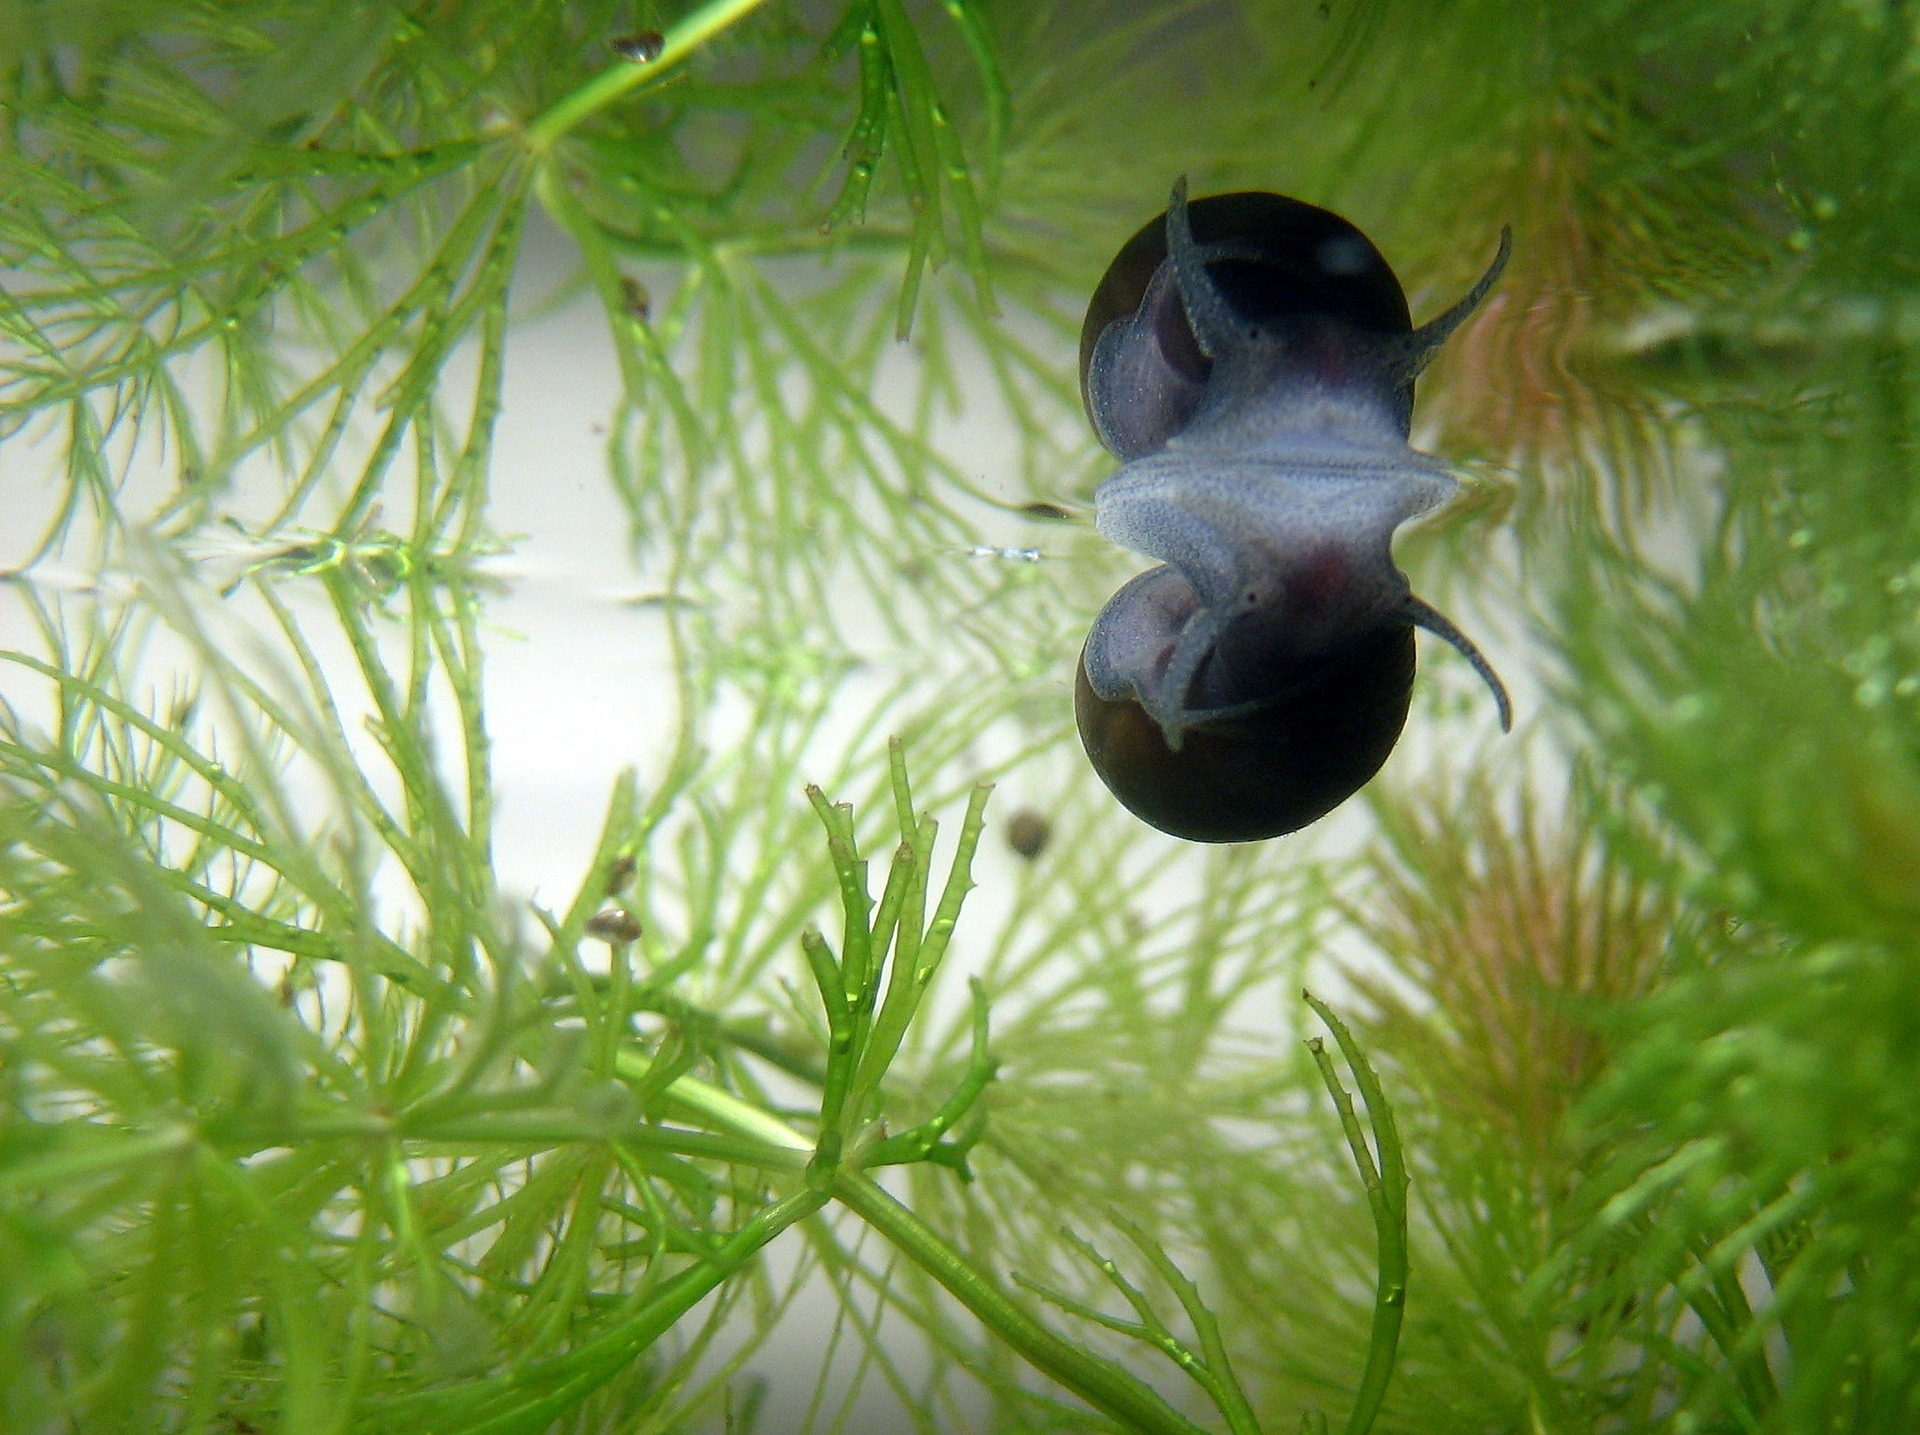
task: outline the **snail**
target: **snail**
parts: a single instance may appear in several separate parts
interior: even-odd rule
[[[1460,651],[1493,692],[1503,732],[1511,728],[1511,702],[1490,663],[1446,618],[1415,596],[1390,554],[1396,528],[1445,502],[1459,486],[1442,461],[1408,446],[1415,379],[1501,276],[1512,246],[1504,228],[1495,259],[1466,296],[1440,316],[1415,329],[1401,285],[1380,252],[1355,226],[1329,211],[1277,194],[1244,191],[1187,201],[1184,177],[1174,186],[1168,209],[1124,245],[1093,294],[1082,330],[1080,369],[1084,405],[1096,434],[1124,465],[1095,491],[1096,528],[1115,544],[1162,562],[1124,584],[1097,616],[1082,651],[1074,690],[1077,725],[1094,769],[1120,802],[1148,824],[1177,837],[1204,842],[1254,841],[1294,832],[1330,812],[1380,770],[1408,718],[1415,663],[1413,629],[1424,628]]]

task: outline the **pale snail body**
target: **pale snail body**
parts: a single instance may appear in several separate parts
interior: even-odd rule
[[[1166,214],[1123,247],[1091,301],[1080,347],[1083,397],[1096,432],[1125,465],[1095,492],[1097,529],[1115,543],[1163,562],[1125,584],[1098,615],[1083,651],[1076,684],[1076,718],[1094,769],[1125,806],[1158,829],[1198,842],[1256,840],[1295,831],[1329,812],[1378,772],[1398,739],[1410,709],[1416,625],[1435,632],[1463,653],[1495,692],[1503,729],[1510,721],[1506,692],[1476,648],[1416,596],[1390,555],[1395,529],[1451,498],[1458,484],[1440,461],[1409,447],[1414,379],[1492,287],[1509,257],[1509,235],[1485,275],[1458,305],[1416,330],[1393,270],[1358,229],[1332,213],[1276,194],[1226,194],[1187,203],[1181,180]]]

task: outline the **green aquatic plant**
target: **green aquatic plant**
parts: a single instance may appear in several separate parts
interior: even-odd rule
[[[1908,1432],[1920,1423],[1915,894],[1920,891],[1920,532],[1913,485],[1916,39],[1897,6],[1319,3],[681,0],[13,3],[0,5],[0,1414],[7,1431],[1259,1430]],[[1196,190],[1276,189],[1340,210],[1380,243],[1423,314],[1471,280],[1460,238],[1515,228],[1512,269],[1423,384],[1424,444],[1463,462],[1469,495],[1396,555],[1514,677],[1521,734],[1496,745],[1462,673],[1420,685],[1444,762],[1405,752],[1331,830],[1204,853],[1161,840],[1112,807],[1071,746],[1067,676],[1089,620],[1128,566],[1080,521],[1102,465],[1078,408],[1073,351],[1087,289],[1182,172]],[[607,372],[603,486],[649,630],[647,740],[572,756],[596,794],[558,898],[517,868],[498,679],[522,542],[500,516],[523,476],[500,461],[522,335],[556,313],[588,313]],[[557,720],[599,674],[538,694]]]
[[[752,1296],[763,1338],[798,1289],[752,1268],[763,1247],[834,1206],[852,1214],[1039,1371],[1128,1429],[1195,1429],[1140,1377],[1066,1339],[1015,1298],[990,1260],[968,1257],[875,1177],[888,1166],[925,1166],[966,1181],[996,1070],[985,989],[975,981],[965,1060],[924,1098],[892,1075],[953,938],[982,832],[988,784],[974,787],[944,880],[935,869],[936,820],[916,807],[900,742],[887,767],[899,840],[877,898],[851,806],[807,789],[828,860],[758,873],[750,911],[730,911],[747,876],[727,848],[745,836],[787,852],[791,814],[761,786],[769,772],[793,771],[810,723],[796,712],[761,725],[752,752],[713,767],[698,757],[648,801],[621,781],[579,892],[564,911],[517,916],[486,863],[491,815],[471,589],[418,567],[400,592],[395,635],[343,565],[320,575],[365,687],[349,696],[313,662],[309,626],[266,585],[261,588],[301,669],[290,696],[254,680],[208,644],[198,650],[205,685],[153,718],[120,693],[123,628],[70,644],[59,613],[41,614],[59,663],[11,659],[55,683],[58,715],[43,735],[16,718],[5,729],[6,1016],[14,1114],[5,1136],[8,1242],[22,1276],[10,1294],[8,1408],[28,1428],[65,1409],[92,1429],[197,1420],[264,1427],[517,1429],[694,1414],[752,1344],[684,1391],[738,1301]],[[1097,1260],[1143,1322],[1115,1325],[1174,1358],[1236,1429],[1256,1428],[1200,1293],[1149,1235],[1120,1227],[1196,1324],[1196,1354],[1110,1261]],[[1361,1084],[1384,1179],[1328,1057],[1320,1059],[1381,1219],[1383,1292],[1405,1284],[1397,1147],[1385,1098],[1344,1026],[1320,1007]],[[451,781],[419,745],[428,691],[445,685],[465,739]],[[343,809],[315,827],[294,812],[283,775],[298,758],[329,774]],[[796,929],[818,1006],[755,1011]],[[370,883],[378,853],[403,873],[410,900],[384,925]],[[199,730],[202,703],[229,709],[240,750],[219,761]],[[702,895],[724,909],[670,949],[662,908],[698,916]],[[813,1233],[823,1269],[861,1260],[828,1223]],[[1363,1400],[1384,1386],[1395,1344],[1390,1324],[1376,1340]],[[368,702],[376,762],[340,717],[346,702]],[[697,781],[705,820],[678,831],[669,813]],[[804,920],[833,900],[841,907],[837,944]],[[814,1092],[818,1109],[803,1117],[768,1077]],[[1051,1290],[1069,1313],[1112,1321]]]

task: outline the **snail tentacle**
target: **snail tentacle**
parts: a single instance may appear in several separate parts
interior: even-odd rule
[[[1510,733],[1512,724],[1512,707],[1506,688],[1491,664],[1474,643],[1442,614],[1419,598],[1409,594],[1405,606],[1406,616],[1414,625],[1436,635],[1456,650],[1468,661],[1490,690],[1496,702],[1501,730]]]
[[[1510,258],[1512,246],[1511,226],[1503,226],[1496,255],[1489,267],[1464,297],[1442,314],[1406,336],[1400,361],[1408,378],[1417,378],[1427,368],[1446,341],[1475,311],[1485,299],[1502,274]]]
[[[1217,361],[1233,346],[1238,327],[1230,305],[1207,270],[1207,258],[1193,238],[1187,201],[1187,182],[1184,174],[1174,184],[1167,214],[1168,255],[1181,304],[1201,351],[1208,359]]]

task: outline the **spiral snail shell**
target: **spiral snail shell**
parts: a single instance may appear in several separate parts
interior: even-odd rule
[[[1447,501],[1458,485],[1443,463],[1408,446],[1415,379],[1496,282],[1511,252],[1508,230],[1488,271],[1453,308],[1415,329],[1399,280],[1359,229],[1331,212],[1278,194],[1245,192],[1188,200],[1180,179],[1165,213],[1123,245],[1089,302],[1079,353],[1083,401],[1096,434],[1124,465],[1096,491],[1096,528],[1114,543],[1162,562],[1124,584],[1097,616],[1081,654],[1074,697],[1079,732],[1096,772],[1126,807],[1162,832],[1200,842],[1248,841],[1289,834],[1331,811],[1379,771],[1405,727],[1415,666],[1413,628],[1427,628],[1463,654],[1492,690],[1506,731],[1511,707],[1501,681],[1473,644],[1413,593],[1390,553],[1396,528]]]

